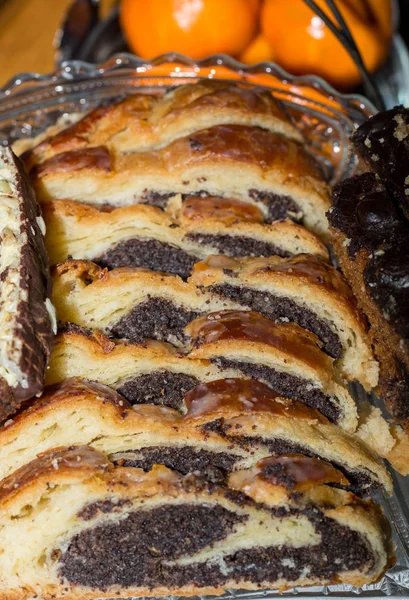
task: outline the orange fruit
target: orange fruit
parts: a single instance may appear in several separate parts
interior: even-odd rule
[[[263,34],[276,52],[276,62],[293,74],[317,74],[341,89],[350,88],[358,84],[361,79],[360,74],[351,57],[334,35],[319,17],[301,0],[265,0],[261,10],[261,26]],[[364,3],[356,0],[337,0],[337,5],[350,29],[368,70],[373,72],[382,64],[388,52],[387,36],[391,34],[391,0],[368,0]],[[328,7],[323,0],[316,0],[319,7],[331,17]]]
[[[258,16],[260,8],[261,0],[247,0],[247,1],[251,8],[253,12],[256,16]]]
[[[239,60],[245,64],[252,65],[267,61],[276,61],[276,54],[274,49],[265,37],[260,33],[249,45],[240,56]]]
[[[180,52],[194,58],[202,58],[214,53],[224,53],[238,56],[246,47],[256,33],[258,13],[255,0],[122,0],[120,8],[121,25],[130,46],[135,53],[144,58],[149,58],[170,51]]]

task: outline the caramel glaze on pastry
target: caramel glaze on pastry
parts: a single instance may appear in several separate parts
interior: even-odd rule
[[[365,173],[336,186],[334,190],[334,205],[328,215],[332,228],[334,246],[344,272],[348,279],[362,309],[370,323],[370,333],[380,365],[379,393],[395,417],[407,425],[409,421],[409,339],[408,318],[409,296],[409,263],[408,244],[409,224],[399,214],[381,182],[372,173]]]
[[[22,165],[9,148],[0,148],[0,421],[14,412],[22,402],[42,391],[44,377],[50,353],[53,335],[54,310],[51,303],[51,284],[48,267],[48,259],[43,237],[44,223],[32,189]]]
[[[289,218],[302,222],[309,229],[323,236],[328,232],[325,212],[329,207],[328,187],[324,180],[319,166],[300,144],[281,135],[260,128],[237,125],[220,125],[177,139],[164,148],[155,151],[124,154],[110,150],[104,146],[77,149],[57,155],[34,167],[31,174],[39,200],[45,202],[55,199],[69,199],[99,206],[109,204],[116,207],[139,203],[146,203],[165,208],[170,198],[181,193],[184,200],[193,194],[232,198],[256,205],[262,212],[268,222]]]
[[[132,404],[152,404],[174,408],[183,414],[187,411],[184,399],[184,394],[202,382],[215,380],[225,377],[246,377],[238,369],[223,369],[207,360],[193,360],[176,352],[173,346],[160,342],[148,340],[143,344],[137,344],[111,340],[97,331],[86,330],[71,324],[67,329],[57,335],[46,377],[46,384],[51,385],[75,376],[105,384],[116,390]]]
[[[191,475],[183,476],[163,466],[155,466],[148,474],[140,469],[115,466],[96,450],[80,446],[45,453],[4,481],[0,488],[1,571],[0,598],[26,600],[40,594],[46,600],[54,597],[81,600],[122,596],[219,594],[228,589],[290,588],[296,585],[313,585],[339,582],[358,585],[377,580],[393,562],[390,528],[379,508],[370,500],[362,500],[349,492],[328,486],[345,480],[340,472],[319,460],[300,456],[265,459],[252,468],[233,473],[226,488]],[[15,539],[25,539],[25,544],[10,544]]]
[[[323,350],[336,359],[344,375],[350,380],[359,380],[367,390],[376,386],[378,377],[378,365],[374,359],[364,320],[357,310],[355,298],[342,275],[333,267],[310,255],[301,254],[291,258],[281,258],[277,256],[266,258],[251,258],[233,259],[220,256],[213,256],[201,263],[196,264],[192,275],[189,281],[206,290],[218,293],[223,297],[239,303],[245,308],[254,310],[277,322],[293,321],[316,334],[323,342]]]
[[[290,452],[327,460],[344,473],[349,482],[341,484],[355,492],[364,493],[381,486],[391,492],[391,480],[382,463],[367,446],[356,437],[329,423],[318,411],[296,401],[280,397],[270,388],[255,380],[237,379],[223,379],[201,384],[186,394],[185,400],[188,410],[184,418],[173,409],[148,404],[131,406],[124,398],[107,386],[76,378],[71,378],[52,388],[0,431],[0,481],[35,458],[37,454],[62,446],[86,444],[104,453],[115,463],[149,470],[157,462],[184,474],[195,472],[212,481],[223,482],[230,472],[254,466],[258,461],[271,455],[279,456]]]
[[[235,344],[228,342],[202,346],[187,354],[180,354],[171,346],[162,342],[148,341],[144,344],[132,344],[110,340],[97,331],[91,332],[72,325],[57,336],[46,380],[46,384],[54,384],[70,377],[77,376],[102,383],[114,388],[133,404],[148,403],[169,406],[184,414],[187,410],[184,395],[200,383],[225,378],[251,378],[262,381],[282,396],[289,397],[316,408],[331,421],[342,425],[345,429],[353,431],[357,424],[356,408],[345,386],[336,381],[337,375],[331,365],[332,361],[315,346],[315,337],[296,326],[283,324],[275,326],[278,331],[275,338],[269,337],[268,342],[236,340]],[[295,344],[290,349],[293,354],[287,353],[279,344],[284,335]],[[208,353],[208,357],[198,355]],[[322,359],[322,364],[316,363]]]
[[[54,279],[54,295],[58,321],[63,325],[71,322],[87,328],[101,330],[112,337],[125,338],[141,343],[146,338],[152,338],[182,346],[186,344],[186,334],[195,338],[194,345],[206,341],[206,353],[211,346],[208,342],[217,339],[224,349],[223,338],[218,338],[214,331],[228,330],[227,355],[217,356],[217,360],[227,362],[221,366],[236,369],[243,368],[243,356],[238,367],[233,355],[243,344],[243,352],[248,346],[256,352],[245,364],[244,372],[247,376],[257,377],[256,373],[261,367],[264,376],[279,392],[297,399],[299,393],[302,400],[315,406],[318,402],[319,409],[333,421],[342,423],[348,430],[356,427],[356,408],[332,364],[332,360],[320,350],[318,338],[295,324],[275,323],[259,314],[248,311],[230,311],[222,309],[241,308],[239,304],[228,300],[218,300],[217,294],[205,293],[193,284],[184,282],[175,276],[130,269],[118,269],[108,272],[84,261],[68,261],[56,267]],[[331,399],[333,393],[338,393],[346,405],[340,412]],[[257,353],[268,356],[265,366],[250,364],[261,360]],[[233,341],[235,337],[242,342],[238,345]],[[203,347],[193,352],[203,352]],[[324,387],[329,395],[320,390]],[[99,302],[99,298],[104,298],[104,303]],[[234,353],[230,357],[230,346]],[[347,406],[349,415],[344,414]]]
[[[232,124],[260,127],[301,142],[302,136],[289,120],[281,107],[269,92],[258,89],[250,89],[227,82],[205,80],[192,84],[188,84],[171,89],[165,95],[141,93],[131,95],[117,103],[95,109],[74,124],[56,133],[52,131],[40,144],[35,146],[24,154],[23,158],[28,169],[60,153],[88,147],[103,146],[118,152],[144,151],[163,147],[178,138],[215,125]]]
[[[77,202],[60,200],[43,205],[43,213],[47,228],[46,243],[52,265],[70,257],[92,260],[101,266],[110,268],[125,267],[145,267],[153,270],[177,274],[185,278],[189,276],[194,264],[212,254],[222,253],[233,256],[269,256],[275,254],[286,256],[303,252],[315,254],[324,260],[328,260],[328,252],[317,236],[289,220],[269,225],[231,218],[214,219],[214,211],[208,213],[208,219],[203,214],[200,220],[188,219],[177,225],[169,215],[158,208],[146,205],[136,205],[115,209],[108,212]]]
[[[70,260],[56,266],[53,270],[53,280],[54,286],[53,297],[56,308],[58,322],[62,325],[71,322],[88,328],[101,330],[109,336],[141,342],[146,338],[169,342],[177,346],[183,345],[185,341],[183,328],[201,313],[228,308],[240,308],[239,304],[200,289],[192,283],[185,282],[177,276],[142,269],[120,268],[108,271],[88,261]]]
[[[209,360],[223,368],[237,369],[245,375],[262,381],[284,396],[299,400],[317,409],[330,420],[353,432],[357,425],[357,414],[355,404],[333,365],[333,360],[320,350],[318,337],[292,323],[276,323],[252,311],[225,311],[208,314],[197,318],[186,327],[186,333],[191,339],[190,358],[197,358]]]
[[[234,223],[241,221],[260,223],[264,222],[264,217],[263,213],[257,206],[245,202],[230,198],[214,197],[211,196],[191,195],[183,202],[181,196],[176,197],[168,202],[168,211],[177,215],[179,220],[188,222],[193,221],[199,226],[201,220],[209,218],[220,220],[229,223]]]

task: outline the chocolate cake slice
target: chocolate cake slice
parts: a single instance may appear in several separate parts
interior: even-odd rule
[[[223,368],[231,368],[241,371],[245,376],[262,381],[283,396],[297,400],[317,409],[331,421],[350,431],[354,431],[357,426],[357,410],[354,402],[333,364],[333,360],[320,350],[318,337],[292,323],[276,323],[253,311],[225,311],[209,313],[192,321],[184,330],[191,340],[190,358],[206,359]]]
[[[202,129],[222,124],[234,124],[260,127],[301,142],[303,136],[289,120],[283,108],[269,92],[260,88],[248,88],[229,81],[201,80],[197,82],[171,88],[163,94],[157,93],[135,93],[116,103],[95,109],[70,126],[56,132],[50,127],[50,134],[45,136],[37,146],[34,138],[31,150],[25,152],[23,159],[28,168],[63,152],[78,149],[103,145],[115,151],[124,152],[142,151],[162,147],[176,139]]]
[[[48,260],[43,238],[44,230],[44,223],[31,186],[20,162],[9,148],[0,148],[0,399],[0,421],[16,411],[22,402],[41,392],[53,337],[53,329],[55,320],[53,307],[50,300],[51,288],[48,266]]]
[[[208,311],[239,307],[238,303],[223,299],[217,295],[201,290],[191,283],[187,283],[177,276],[142,269],[120,268],[108,272],[90,261],[70,260],[56,266],[53,270],[53,300],[56,308],[58,323],[62,325],[72,322],[84,327],[101,330],[106,334],[112,337],[128,339],[140,343],[146,338],[169,342],[178,347],[185,344],[184,327],[200,314]]]
[[[80,377],[107,385],[116,390],[132,404],[152,404],[171,407],[184,414],[187,410],[184,399],[185,393],[201,382],[215,380],[224,377],[246,377],[236,369],[223,369],[207,360],[194,360],[177,353],[174,347],[161,342],[146,341],[144,345],[110,340],[98,331],[87,331],[75,326],[71,326],[65,331],[57,335],[46,377],[46,385],[58,383],[70,377]]]
[[[270,225],[224,218],[219,220],[211,216],[178,224],[167,214],[158,208],[142,204],[105,211],[78,202],[59,200],[43,205],[43,213],[47,228],[46,243],[52,265],[69,258],[92,260],[101,266],[111,269],[121,267],[141,267],[176,274],[184,278],[189,276],[194,264],[212,254],[222,253],[233,256],[269,256],[273,254],[284,256],[305,252],[316,255],[328,261],[327,249],[317,236],[291,221],[276,222]]]
[[[145,203],[165,208],[172,197],[180,193],[187,197],[191,194],[231,198],[253,204],[261,211],[267,223],[288,218],[302,223],[313,232],[325,237],[327,233],[326,211],[330,206],[328,188],[319,165],[300,143],[265,129],[240,125],[219,125],[179,138],[160,150],[125,153],[111,150],[104,145],[76,149],[61,153],[35,166],[30,172],[37,195],[42,203],[58,199],[70,199],[98,206],[109,205],[116,207]]]
[[[172,409],[147,404],[131,406],[124,398],[107,386],[72,377],[51,389],[0,431],[0,480],[31,461],[40,453],[71,444],[76,445],[86,444],[102,452],[117,464],[150,470],[154,464],[162,464],[184,474],[192,472],[212,481],[223,483],[230,472],[252,467],[260,460],[272,454],[279,456],[287,452],[297,452],[315,458],[324,458],[344,473],[350,484],[346,487],[357,493],[365,493],[380,486],[391,492],[391,479],[379,459],[356,437],[331,424],[316,411],[300,403],[280,397],[270,388],[255,380],[235,379],[223,379],[199,385],[185,396],[185,402],[189,409],[184,418]]]
[[[402,106],[396,106],[390,110],[378,113],[369,119],[358,128],[352,137],[353,146],[365,165],[378,176],[405,215],[409,219],[409,109]]]
[[[345,481],[345,477],[328,463],[299,455],[265,459],[251,469],[231,474],[228,487],[215,485],[190,474],[184,477],[162,466],[156,466],[148,473],[136,468],[114,467],[101,453],[86,447],[73,447],[44,454],[4,481],[0,488],[0,526],[2,531],[0,559],[1,578],[0,591],[4,597],[26,600],[40,594],[46,600],[56,597],[83,599],[142,596],[218,594],[227,589],[289,588],[295,586],[339,582],[356,585],[377,581],[393,561],[389,527],[379,507],[369,500],[363,501],[349,492],[330,487]],[[10,544],[7,540],[24,538],[25,544]]]
[[[291,258],[281,258],[277,256],[266,258],[251,258],[233,259],[220,256],[213,256],[195,266],[193,273],[189,280],[200,287],[241,304],[245,308],[254,310],[277,322],[294,322],[317,335],[323,344],[322,349],[337,361],[343,375],[350,380],[359,380],[367,390],[376,386],[378,381],[378,365],[374,358],[364,319],[357,309],[356,300],[341,273],[331,266],[310,255],[300,254]]]
[[[379,179],[371,172],[350,179],[335,187],[333,198],[334,204],[328,215],[332,229],[334,246],[344,272],[358,300],[359,305],[368,318],[370,325],[370,334],[380,366],[379,393],[394,416],[407,426],[409,419],[409,332],[408,324],[409,298],[409,253],[408,249],[409,225],[399,211]]]

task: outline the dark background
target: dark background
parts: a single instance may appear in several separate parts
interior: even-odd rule
[[[399,0],[400,10],[400,30],[401,34],[405,41],[407,46],[409,47],[409,0]]]

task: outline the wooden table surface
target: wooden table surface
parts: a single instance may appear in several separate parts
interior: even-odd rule
[[[57,30],[63,19],[65,12],[74,0],[0,0],[0,86],[16,74],[23,71],[31,71],[45,73],[54,70],[54,52],[53,43]],[[104,0],[102,7],[104,13],[112,2]]]

